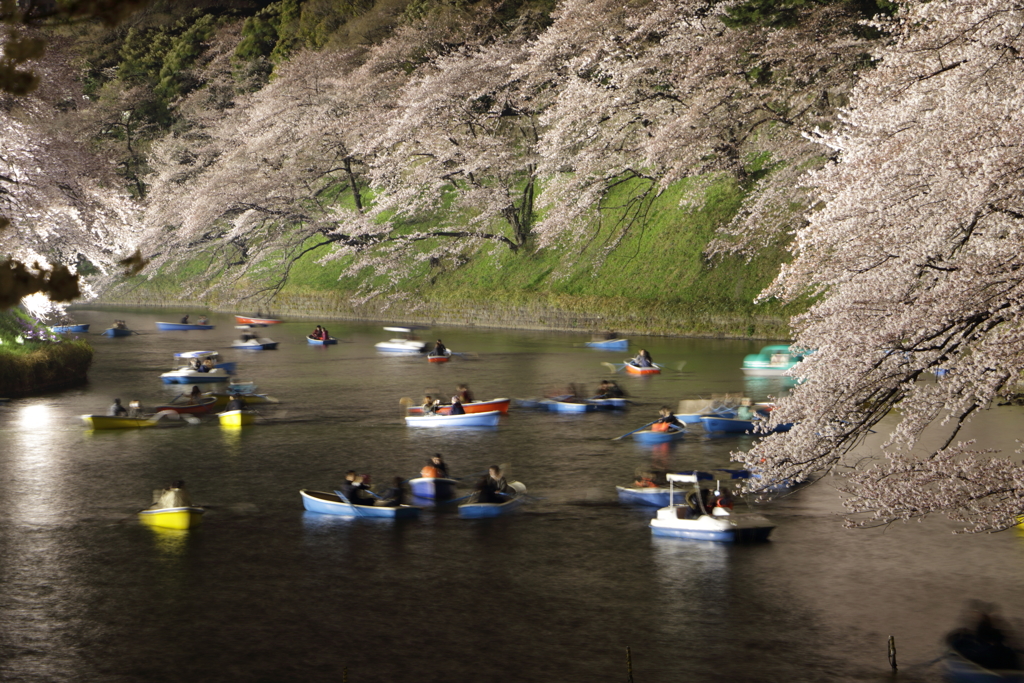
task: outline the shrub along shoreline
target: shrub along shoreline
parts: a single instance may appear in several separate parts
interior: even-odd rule
[[[78,339],[59,339],[52,341],[38,341],[25,338],[25,325],[39,328],[38,324],[19,311],[0,311],[0,389],[0,398],[19,398],[79,386],[87,382],[87,372],[93,357],[93,349],[86,341]],[[17,341],[19,336],[24,340],[24,344]]]

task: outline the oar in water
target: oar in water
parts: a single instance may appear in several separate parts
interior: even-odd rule
[[[334,493],[338,496],[340,500],[352,506],[353,509],[356,515],[359,516],[363,514],[358,508],[357,504],[348,499],[340,490],[335,490]]]
[[[627,436],[631,435],[644,429],[654,424],[660,420],[660,417],[659,420],[655,420],[643,426],[620,436],[612,438],[611,440],[618,440],[622,439]]]
[[[185,395],[183,394],[185,393],[179,393],[178,395],[169,401],[169,403],[174,403],[180,398]]]
[[[626,364],[624,363],[618,363],[618,364],[607,362],[601,362],[606,367],[612,372],[616,373],[621,372],[624,368]]]

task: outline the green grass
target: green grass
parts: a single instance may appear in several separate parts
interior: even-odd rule
[[[24,331],[18,320],[34,322],[20,310],[0,311],[0,387],[0,397],[17,397],[74,386],[84,383],[93,355],[93,348],[86,341],[64,339],[54,342],[32,342],[18,343],[16,339]]]

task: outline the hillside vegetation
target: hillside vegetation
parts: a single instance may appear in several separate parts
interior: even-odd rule
[[[428,320],[485,324],[610,329],[653,333],[785,337],[787,318],[804,305],[752,304],[785,260],[788,238],[813,200],[802,175],[831,158],[804,133],[829,129],[878,37],[861,20],[893,8],[871,0],[712,1],[682,0],[587,1],[283,0],[271,3],[154,3],[117,28],[75,24],[48,28],[52,50],[40,65],[44,86],[35,94],[0,107],[0,121],[25,139],[24,175],[37,189],[32,196],[0,192],[12,207],[37,207],[14,217],[17,239],[4,238],[9,254],[70,264],[107,303],[172,304],[183,299],[221,309],[271,310],[292,315]],[[59,182],[78,178],[71,193]]]

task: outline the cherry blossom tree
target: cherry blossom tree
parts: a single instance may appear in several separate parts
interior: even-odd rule
[[[772,412],[772,423],[797,422],[792,431],[767,437],[742,457],[749,466],[761,468],[770,480],[803,480],[823,471],[843,474],[852,524],[881,524],[942,513],[976,531],[995,531],[1013,526],[1024,509],[1024,469],[1019,460],[992,456],[983,444],[959,440],[964,423],[1014,387],[1024,366],[1024,95],[1024,7],[1009,0],[903,2],[898,17],[882,26],[894,39],[876,52],[877,68],[865,73],[854,91],[841,128],[815,137],[838,153],[838,161],[809,176],[821,204],[807,216],[808,224],[797,232],[793,260],[764,294],[789,300],[810,294],[819,297],[807,313],[794,319],[795,346],[817,350],[792,372],[806,380]],[[863,462],[863,438],[889,414],[898,420],[878,456]],[[942,436],[939,448],[921,448],[925,432]]]

